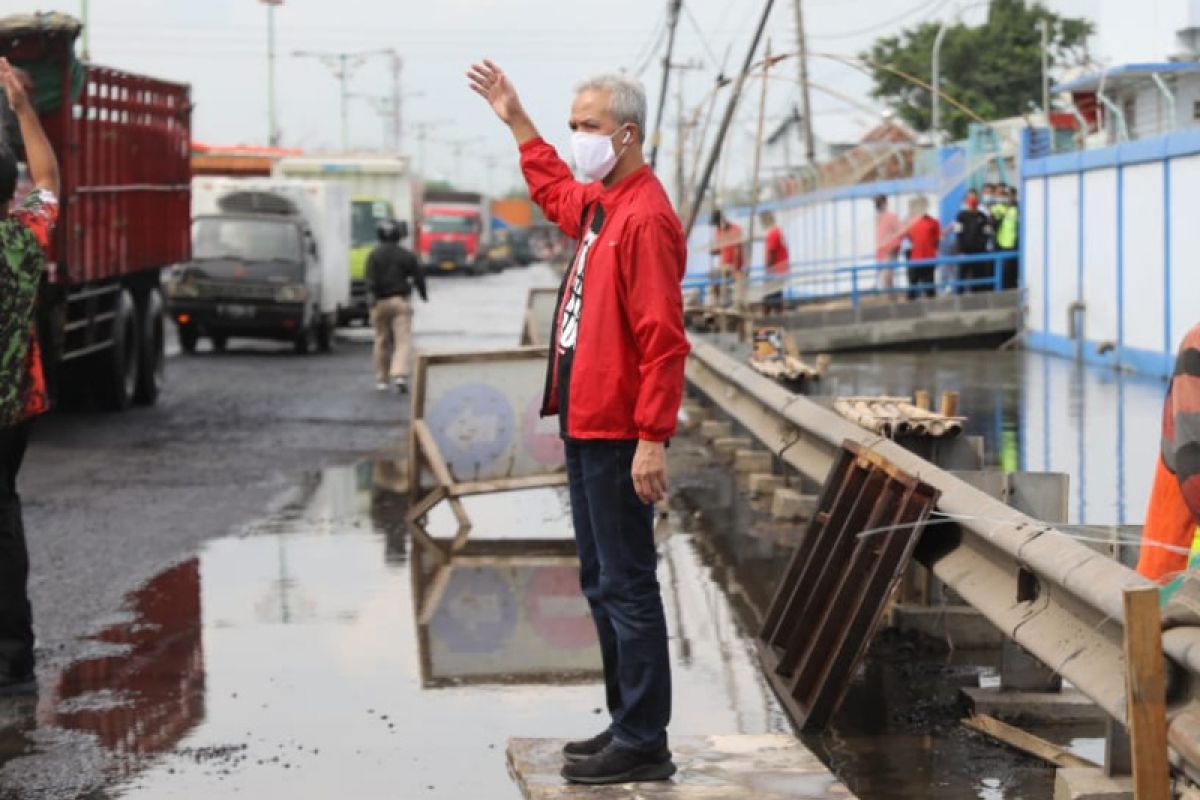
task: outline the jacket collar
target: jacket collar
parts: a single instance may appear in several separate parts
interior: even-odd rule
[[[612,186],[603,190],[600,199],[607,204],[613,204],[620,203],[632,191],[653,175],[648,163],[643,165]]]

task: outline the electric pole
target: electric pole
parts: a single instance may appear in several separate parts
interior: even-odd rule
[[[267,6],[268,28],[268,142],[270,147],[280,147],[280,134],[278,122],[276,84],[276,47],[275,24],[275,10],[277,6],[282,5],[283,0],[259,0]]]
[[[672,58],[676,32],[683,0],[668,0],[668,24],[669,28],[667,50],[663,60],[663,74],[655,123],[652,137],[649,161],[652,170],[656,168],[657,157],[661,136],[662,121],[666,103],[670,72],[672,68]]]
[[[798,48],[799,76],[801,91],[801,103],[802,125],[807,163],[811,165],[815,162],[815,146],[812,119],[807,54],[807,46],[802,5],[802,0],[793,0],[796,29],[798,40]]]
[[[771,48],[771,42],[769,37],[766,44],[763,66],[762,81],[758,113],[752,175],[751,213],[747,228],[747,240],[753,246],[758,208],[760,199],[760,175],[762,150],[765,127],[766,113],[769,79],[769,70],[772,65]]]
[[[314,58],[331,70],[334,76],[339,82],[341,129],[341,146],[343,151],[349,150],[349,79],[353,72],[365,63],[368,58],[374,56],[387,56],[393,58],[393,79],[398,84],[399,70],[395,65],[398,56],[395,50],[389,49],[354,52],[319,52],[299,50],[293,52],[291,56],[301,58]]]
[[[1050,115],[1051,111],[1049,97],[1050,92],[1049,73],[1049,24],[1047,19],[1043,18],[1040,22],[1041,44],[1042,96],[1042,109],[1046,119],[1045,126],[1050,127]]]
[[[81,60],[87,63],[90,59],[90,36],[89,13],[89,0],[80,0],[80,7],[82,27],[82,45]]]

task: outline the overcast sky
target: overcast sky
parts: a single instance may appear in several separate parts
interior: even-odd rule
[[[660,64],[649,59],[665,16],[667,0],[287,0],[277,11],[279,110],[284,144],[309,149],[336,149],[340,143],[338,87],[328,67],[289,55],[298,49],[353,52],[395,47],[402,55],[406,152],[420,158],[415,123],[435,123],[424,148],[425,171],[500,190],[516,181],[511,144],[489,110],[466,89],[463,71],[472,60],[489,55],[510,73],[529,111],[549,139],[562,149],[567,140],[565,124],[572,86],[585,75],[612,68],[643,69],[653,111],[661,75]],[[266,90],[266,8],[257,0],[91,0],[91,56],[95,62],[191,83],[195,102],[194,133],[198,140],[220,144],[265,143],[267,135]],[[804,0],[812,52],[850,55],[866,48],[874,38],[927,18],[946,19],[963,7],[966,22],[982,22],[985,3],[959,0]],[[1062,13],[1091,16],[1099,26],[1091,51],[1101,63],[1163,59],[1174,45],[1173,32],[1185,22],[1189,0],[1051,0],[1046,4]],[[727,53],[731,70],[743,60],[763,0],[686,0],[677,43],[677,59],[703,65],[684,76],[685,107],[698,105]],[[852,140],[876,122],[867,79],[856,70],[821,56],[812,60],[816,133],[826,140]],[[366,98],[350,100],[350,142],[353,147],[379,148],[385,124]],[[380,96],[391,92],[387,59],[372,56],[351,75],[350,90],[357,95]],[[768,30],[775,50],[795,50],[792,0],[778,0]],[[52,9],[79,14],[80,0],[0,1],[3,14]],[[781,82],[771,86],[769,115],[781,115],[796,100],[795,86]],[[747,139],[754,108],[746,108],[740,136]],[[463,140],[458,161],[448,140]],[[674,120],[676,104],[672,93],[667,122]],[[669,128],[663,155],[673,156]],[[489,175],[489,156],[497,165]]]

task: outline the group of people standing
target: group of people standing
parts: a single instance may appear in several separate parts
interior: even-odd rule
[[[713,210],[710,221],[713,229],[713,243],[711,254],[717,258],[717,265],[713,277],[712,302],[721,305],[723,285],[732,287],[732,304],[742,309],[748,302],[748,282],[749,240],[741,227],[727,218],[721,210]],[[764,314],[782,313],[784,306],[784,291],[790,266],[790,256],[786,241],[773,212],[764,210],[759,216],[760,227],[764,232],[764,251],[766,267],[766,278],[762,299]]]
[[[928,200],[920,196],[909,202],[909,219],[904,223],[888,207],[888,199],[884,194],[875,197],[876,219],[876,262],[882,264],[891,264],[902,261],[914,264],[906,267],[909,299],[935,296],[937,265],[928,262],[946,255],[979,256],[995,253],[1000,261],[999,289],[1016,289],[1019,284],[1019,211],[1015,189],[1005,184],[984,184],[982,195],[975,189],[968,190],[962,206],[953,223],[944,227],[929,212]],[[955,265],[946,265],[947,281],[953,283],[956,293],[994,291],[996,287],[996,258],[982,258]],[[880,269],[878,288],[890,295],[894,290],[894,268]]]

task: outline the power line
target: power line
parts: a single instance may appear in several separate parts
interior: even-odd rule
[[[683,10],[697,35],[710,59],[713,66],[719,68],[722,61],[716,55],[709,42],[699,25],[689,6],[685,4]]]
[[[925,11],[928,15],[937,12],[951,0],[928,0],[928,1],[891,18],[861,29],[829,34],[814,34],[809,36],[810,39],[833,40],[853,38],[877,32],[891,27],[902,20]]]

